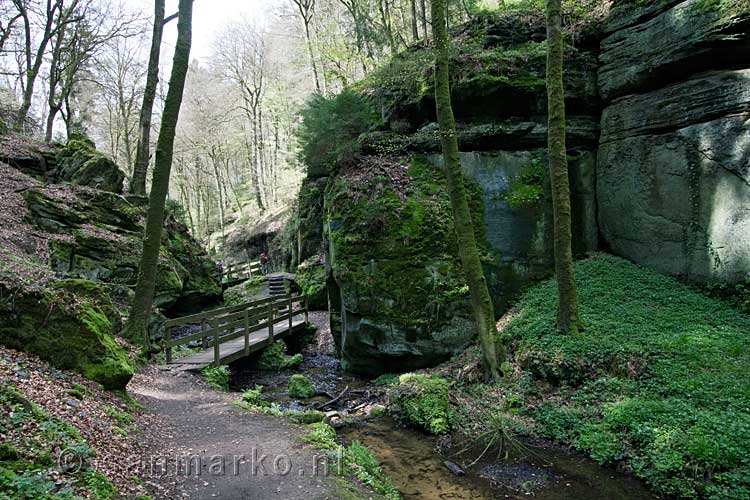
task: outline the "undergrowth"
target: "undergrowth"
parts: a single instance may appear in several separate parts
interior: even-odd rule
[[[321,450],[339,453],[343,463],[344,471],[348,474],[352,474],[364,484],[389,500],[400,500],[401,496],[391,479],[384,473],[375,455],[366,447],[356,440],[348,446],[344,447],[338,443],[335,429],[326,423],[319,422],[310,425],[310,431],[302,437],[302,440]]]
[[[523,374],[511,381],[517,411],[535,419],[537,431],[555,440],[573,445],[603,464],[621,461],[659,493],[677,497],[722,500],[750,498],[750,378],[746,369],[750,363],[750,317],[719,300],[707,297],[671,278],[641,268],[616,257],[601,255],[576,263],[580,310],[585,327],[580,337],[562,335],[553,327],[557,297],[554,279],[532,287],[518,303],[504,332]]]

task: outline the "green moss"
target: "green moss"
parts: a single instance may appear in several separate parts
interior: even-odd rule
[[[546,176],[546,169],[544,159],[541,154],[536,153],[532,158],[530,163],[523,169],[518,177],[511,185],[505,196],[506,200],[511,207],[518,208],[532,206],[537,206],[542,199],[544,194],[544,183]]]
[[[317,448],[323,450],[335,450],[339,448],[336,438],[337,438],[336,432],[334,428],[327,424],[322,422],[318,422],[308,425],[309,432],[302,437],[303,441],[313,445]]]
[[[298,353],[294,355],[290,356],[285,353],[285,348],[283,342],[275,342],[263,350],[257,360],[256,366],[259,370],[270,371],[281,371],[294,368],[300,365],[302,361],[302,355]]]
[[[133,375],[133,368],[125,351],[114,341],[111,323],[104,313],[89,300],[74,296],[64,288],[52,285],[53,292],[12,293],[0,287],[0,316],[4,320],[0,328],[0,339],[7,346],[35,354],[61,369],[73,369],[111,389],[124,387]],[[39,314],[40,309],[46,311],[45,317]]]
[[[267,282],[265,276],[254,276],[240,284],[232,287],[227,288],[224,292],[224,303],[226,306],[239,305],[263,298],[263,290]]]
[[[750,380],[746,375],[750,356],[750,317],[718,300],[706,297],[673,279],[640,268],[622,259],[601,255],[575,264],[580,310],[586,326],[580,338],[562,335],[555,330],[556,284],[552,279],[532,287],[520,300],[503,334],[510,340],[516,361],[531,380],[517,388],[522,399],[542,398],[543,404],[531,405],[525,412],[537,422],[538,431],[552,438],[573,445],[605,464],[625,459],[627,467],[650,484],[659,494],[713,500],[750,497],[750,410]]]
[[[408,423],[434,434],[444,434],[450,431],[456,419],[455,413],[449,402],[449,389],[448,382],[443,378],[418,374],[405,374],[400,377],[400,384],[389,392],[389,397],[394,413]]]
[[[4,443],[0,443],[0,462],[10,461],[14,461],[19,459],[19,455],[18,451],[15,446],[11,443],[7,442],[2,442]]]
[[[106,476],[96,471],[87,471],[82,473],[79,482],[85,489],[89,491],[93,500],[114,500],[120,497],[115,487]]]
[[[321,422],[325,419],[325,415],[322,411],[316,410],[305,410],[303,411],[299,411],[285,412],[285,416],[289,417],[293,422],[300,424],[311,424]]]
[[[376,177],[365,183],[340,175],[330,182],[326,192],[327,233],[333,248],[331,259],[332,272],[340,286],[348,307],[359,314],[410,329],[417,335],[425,335],[449,323],[457,316],[469,317],[468,291],[458,259],[450,201],[442,171],[421,157],[415,156],[410,161],[406,186],[397,194],[389,177]],[[478,241],[487,249],[482,220],[482,199],[476,183],[467,183],[471,196],[471,205]]]
[[[293,374],[288,381],[288,392],[290,397],[303,399],[307,399],[315,395],[315,389],[311,381],[303,375],[297,374]]]

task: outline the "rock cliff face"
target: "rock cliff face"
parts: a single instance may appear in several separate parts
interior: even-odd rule
[[[77,370],[107,387],[123,388],[133,372],[127,352],[115,338],[130,302],[135,282],[145,218],[144,199],[126,198],[114,192],[70,183],[49,183],[39,179],[50,179],[40,160],[46,157],[59,159],[69,154],[78,158],[81,167],[91,160],[99,166],[103,157],[84,144],[72,148],[42,150],[31,144],[19,144],[15,149],[6,142],[0,149],[0,154],[17,168],[0,161],[0,323],[0,344],[34,353],[58,367]],[[219,300],[221,290],[215,275],[216,267],[182,224],[169,215],[166,220],[158,273],[155,304],[165,310]],[[100,172],[87,178],[99,178]]]
[[[601,134],[597,165],[598,220],[603,239],[611,251],[657,270],[693,281],[735,283],[750,280],[750,6],[739,0],[688,0],[681,2],[654,2],[637,19],[626,12],[627,2],[619,2],[607,26],[609,33],[601,42],[599,87],[606,104],[601,117]]]
[[[580,26],[565,52],[567,125],[575,254],[604,249],[649,267],[693,281],[733,283],[750,280],[750,5],[744,0],[615,0],[607,17]],[[445,317],[421,310],[428,298],[439,294],[430,288],[438,263],[447,263],[457,283],[463,283],[456,259],[444,244],[416,245],[400,233],[380,230],[397,226],[409,204],[422,200],[415,177],[389,174],[359,178],[354,173],[368,169],[373,157],[404,165],[420,157],[437,167],[442,162],[432,94],[431,54],[417,46],[401,54],[359,86],[378,105],[384,126],[360,138],[362,159],[326,180],[324,232],[328,244],[329,290],[333,326],[346,368],[354,370],[401,371],[433,363],[470,343],[473,333],[459,292],[439,305]],[[476,189],[477,222],[483,233],[485,269],[499,315],[520,288],[552,271],[551,216],[546,175],[546,114],[544,17],[539,11],[482,17],[455,30],[451,85],[463,171]],[[360,185],[344,200],[355,213],[364,204],[383,204],[376,216],[340,218],[330,208],[342,203],[335,185],[356,178]],[[406,186],[409,201],[391,206],[378,186],[379,182]],[[412,231],[442,231],[447,240],[454,236],[433,218],[413,219]],[[399,246],[408,247],[411,254],[394,253]],[[448,318],[457,318],[465,323],[451,325]]]

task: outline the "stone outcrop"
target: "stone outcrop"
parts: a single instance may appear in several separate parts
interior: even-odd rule
[[[696,282],[738,283],[750,280],[750,7],[746,0],[614,0],[607,18],[576,33],[565,52],[567,133],[573,212],[574,251],[578,256],[594,250],[608,250],[643,265]],[[471,341],[472,330],[455,258],[442,241],[425,245],[406,236],[428,229],[452,240],[449,223],[435,219],[411,167],[404,172],[386,166],[422,160],[438,167],[442,162],[432,92],[432,59],[424,47],[412,47],[370,76],[358,88],[378,106],[384,124],[358,140],[363,155],[324,180],[324,234],[327,241],[328,289],[333,331],[346,369],[365,372],[402,371],[435,363]],[[523,286],[552,271],[552,219],[546,168],[546,115],[544,17],[538,12],[500,17],[482,16],[454,31],[454,54],[451,63],[452,93],[462,165],[473,189],[477,226],[482,232],[485,271],[499,315]],[[450,299],[431,287],[446,276],[457,278]],[[442,296],[439,308],[425,313],[425,302]],[[345,217],[335,207],[346,205],[351,212]],[[406,232],[404,215],[413,217]]]
[[[10,135],[0,139],[0,161],[4,162],[32,177],[45,182],[54,183],[65,182],[120,194],[123,190],[125,174],[113,161],[96,149],[94,143],[86,137],[76,136],[64,144],[40,144],[24,138]]]
[[[599,225],[604,242],[611,251],[643,265],[696,282],[736,283],[750,279],[750,189],[750,8],[741,2],[690,0],[679,2],[655,2],[661,6],[641,15],[635,24],[616,12],[609,24],[616,28],[603,40],[599,81],[602,96],[608,100],[602,114],[596,176]]]
[[[133,375],[134,369],[130,362],[127,351],[117,344],[114,338],[114,324],[106,314],[113,310],[101,304],[99,300],[106,300],[106,293],[90,281],[80,285],[75,281],[61,280],[50,283],[46,291],[23,288],[10,288],[0,282],[0,339],[3,345],[37,355],[59,368],[75,370],[110,389],[123,389]],[[80,295],[80,287],[84,287],[100,298],[96,300]]]

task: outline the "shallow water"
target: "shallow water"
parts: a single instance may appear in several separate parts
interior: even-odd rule
[[[458,454],[467,447],[458,443],[459,439],[441,439],[401,426],[389,417],[378,417],[361,424],[351,425],[338,430],[339,435],[347,444],[357,439],[373,451],[406,500],[481,500],[534,498],[544,500],[644,500],[658,498],[649,492],[641,482],[627,475],[599,465],[589,459],[554,447],[515,440],[500,453],[495,449],[488,452],[462,476],[453,475],[445,465],[446,459],[464,468],[478,457],[484,449],[483,443],[474,443],[470,450]],[[248,367],[236,366],[232,368],[231,386],[238,390],[259,384],[264,386],[264,398],[277,403],[283,408],[302,410],[328,400],[329,396],[321,396],[302,402],[288,397],[286,385],[291,372],[276,373],[251,371]],[[352,389],[366,389],[368,382],[341,371],[339,363],[334,357],[325,355],[307,355],[300,368],[318,390],[333,396],[348,386]],[[354,400],[345,401],[335,409],[341,411],[349,410],[360,401]]]
[[[460,457],[448,451],[443,457],[435,448],[437,439],[416,431],[399,427],[391,418],[377,418],[362,426],[353,426],[342,429],[339,434],[347,442],[358,440],[372,450],[380,459],[383,469],[393,480],[406,500],[522,499],[531,497],[544,500],[642,500],[658,498],[649,492],[642,483],[631,477],[601,466],[583,457],[553,448],[532,446],[525,444],[509,449],[507,458],[498,459],[497,452],[487,454],[463,476],[457,476],[450,472],[444,463],[446,459],[461,465],[465,461],[470,463],[481,454],[481,446]],[[463,447],[454,445],[453,450]]]

